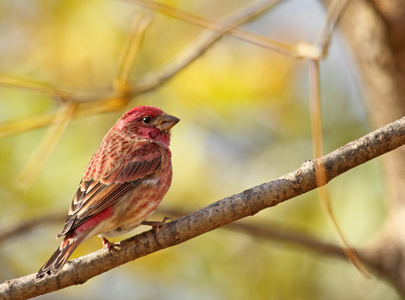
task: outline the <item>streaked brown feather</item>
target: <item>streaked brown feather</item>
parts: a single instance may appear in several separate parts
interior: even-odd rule
[[[119,158],[115,155],[113,159],[98,158],[110,147],[108,140],[102,142],[102,147],[95,153],[86,170],[85,175],[82,180],[71,203],[70,210],[63,229],[58,235],[58,237],[66,235],[89,219],[113,204],[123,195],[135,187],[140,180],[152,174],[158,170],[162,163],[162,157],[165,152],[161,146],[157,143],[150,143],[150,141],[140,141],[129,143],[121,142],[122,147],[115,147],[116,153],[120,153]],[[112,139],[115,144],[118,140]],[[94,175],[90,179],[88,175]]]
[[[39,281],[43,279],[48,274],[54,274],[58,273],[73,252],[78,246],[81,242],[86,236],[82,235],[80,236],[76,236],[76,238],[65,237],[65,238],[60,247],[57,248],[57,249],[51,257],[42,267],[39,271],[36,276],[36,280]]]

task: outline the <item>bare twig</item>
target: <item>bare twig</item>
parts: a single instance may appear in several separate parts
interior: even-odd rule
[[[13,224],[1,229],[0,232],[0,244],[3,243],[12,238],[15,238],[16,236],[28,233],[40,226],[47,225],[53,223],[57,223],[62,224],[66,217],[66,212],[61,213],[54,213],[23,221],[16,224]]]
[[[221,20],[210,25],[209,29],[215,30],[216,31],[206,30],[191,46],[186,48],[169,64],[156,71],[150,73],[137,80],[132,84],[134,91],[143,93],[155,88],[174,76],[202,55],[205,51],[225,34],[239,25],[252,19],[282,1],[280,0],[261,0],[252,3],[225,17]]]
[[[304,247],[314,254],[321,254],[333,257],[344,259],[346,258],[345,254],[341,247],[336,245],[321,241],[314,237],[299,231],[285,228],[271,224],[252,224],[238,221],[223,227],[223,228],[238,232],[243,232],[251,236],[269,240],[276,240],[293,244],[296,246]]]
[[[35,282],[35,274],[7,281],[0,285],[0,298],[5,299],[23,299],[36,296],[70,286],[83,283],[91,278],[118,266],[156,251],[177,245],[202,234],[245,217],[253,215],[266,208],[274,206],[282,202],[317,188],[315,169],[317,161],[313,160],[306,162],[298,169],[270,182],[257,186],[214,203],[200,210],[164,225],[159,229],[159,242],[155,239],[153,231],[148,231],[119,243],[121,250],[109,252],[106,248],[80,258],[76,259],[65,265],[61,272],[55,277],[50,277],[40,282]],[[366,135],[322,157],[325,164],[326,182],[355,167],[405,144],[405,117],[396,121]],[[375,261],[366,261],[372,267]]]
[[[64,132],[66,128],[70,122],[77,106],[77,104],[71,102],[64,105],[60,106],[59,112],[55,117],[52,125],[48,129],[41,142],[37,148],[32,155],[29,161],[22,172],[20,174],[17,179],[17,184],[21,187],[25,188],[31,185],[31,184],[37,177],[42,170],[45,163],[56,146],[60,138]]]
[[[318,61],[324,59],[327,55],[333,32],[334,29],[339,19],[340,18],[349,2],[348,0],[333,0],[331,5],[328,8],[324,24],[319,32],[315,41],[313,44],[304,41],[297,44],[295,49],[296,53],[299,58],[305,58],[314,60]]]
[[[127,97],[123,97],[123,95],[116,93],[111,94],[113,95],[106,95],[93,98],[89,101],[85,100],[80,97],[74,97],[75,102],[79,102],[73,114],[73,118],[77,118],[90,116],[122,109],[127,103]],[[10,135],[20,133],[39,128],[50,125],[54,119],[58,117],[58,112],[53,113],[49,113],[32,117],[30,117],[20,120],[0,124],[0,138],[6,137]]]
[[[229,224],[218,229],[223,229],[247,234],[252,237],[269,240],[289,243],[306,248],[313,253],[322,254],[345,259],[346,257],[343,251],[339,246],[321,241],[319,239],[295,229],[287,228],[281,224],[278,224],[273,222],[262,224],[264,223],[252,222],[238,221]],[[175,209],[166,208],[159,207],[157,213],[174,218],[180,218],[191,213]]]
[[[139,14],[135,19],[133,23],[132,30],[124,49],[116,77],[114,81],[114,87],[117,92],[126,93],[128,89],[128,81],[133,64],[134,63],[143,39],[146,30],[150,23],[150,18]]]
[[[328,50],[331,40],[334,29],[340,17],[344,11],[350,0],[334,0],[328,8],[325,21],[322,28],[319,32],[315,42],[315,45],[321,50],[322,56],[323,59],[327,54]]]
[[[335,256],[342,256],[344,259],[344,253],[338,245],[328,244],[294,229],[286,228],[280,224],[270,223],[263,224],[257,223],[253,224],[240,221],[236,223],[235,222],[221,228],[237,232],[243,232],[248,234],[253,237],[261,238],[271,240],[276,240],[284,242],[291,243],[308,248],[313,252],[327,254]],[[10,239],[16,238],[20,235],[26,234],[38,228],[52,224],[57,224],[62,225],[66,217],[66,212],[53,213],[18,222],[0,230],[0,244],[7,242]],[[191,213],[192,212],[176,209],[171,209],[167,207],[160,207],[156,210],[155,215],[163,215],[174,219],[182,217]]]
[[[47,95],[53,98],[57,99],[61,99],[69,98],[73,99],[75,98],[71,92],[65,91],[55,89],[45,84],[38,82],[31,81],[25,80],[23,81],[18,79],[5,76],[0,76],[0,86],[14,88],[42,94]]]
[[[209,28],[213,30],[222,30],[219,28],[213,27],[214,21],[202,17],[194,14],[189,13],[179,9],[171,7],[167,5],[153,1],[145,0],[124,0],[124,1],[138,5],[147,9],[153,10],[185,22],[205,28]],[[270,50],[278,52],[295,57],[298,57],[294,46],[288,45],[253,33],[237,28],[227,31],[227,35],[247,42]]]

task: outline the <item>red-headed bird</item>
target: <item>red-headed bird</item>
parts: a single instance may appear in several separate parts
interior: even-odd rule
[[[119,236],[130,231],[138,226],[154,212],[171,185],[172,177],[171,153],[169,149],[170,139],[170,129],[180,120],[157,108],[149,106],[140,106],[132,109],[123,115],[105,136],[99,148],[92,158],[88,165],[71,204],[64,228],[56,237],[65,237],[58,249],[39,271],[36,276],[38,281],[47,276],[57,274],[80,243],[93,236],[98,235],[102,237],[104,246],[111,247],[106,237]]]

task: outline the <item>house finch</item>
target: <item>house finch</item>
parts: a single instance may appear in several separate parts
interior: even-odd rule
[[[170,139],[170,130],[179,120],[157,108],[149,106],[142,106],[134,108],[123,115],[105,136],[99,148],[88,165],[71,204],[64,228],[56,237],[65,236],[60,246],[36,275],[37,281],[52,274],[57,274],[80,243],[93,236],[98,235],[103,239],[103,246],[110,248],[111,244],[105,237],[119,236],[130,231],[139,225],[153,213],[170,187],[172,179],[171,153],[169,149]]]

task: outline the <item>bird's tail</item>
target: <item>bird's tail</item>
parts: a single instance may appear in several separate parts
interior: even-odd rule
[[[59,247],[54,253],[51,257],[42,267],[38,272],[36,276],[36,280],[39,281],[51,275],[57,275],[61,269],[68,260],[73,252],[84,239],[85,235],[78,234],[74,236],[70,235],[66,236]]]

